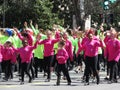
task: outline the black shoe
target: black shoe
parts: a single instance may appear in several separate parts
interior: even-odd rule
[[[46,79],[45,82],[50,82],[50,79]]]
[[[71,85],[71,81],[70,83],[69,81],[67,85]]]
[[[4,81],[8,81],[8,79],[4,77],[3,79]]]
[[[20,85],[23,85],[24,83],[25,82],[20,82]]]
[[[96,85],[97,83],[97,86],[100,82],[99,78],[98,77]]]
[[[38,75],[35,75],[35,78],[38,78]]]
[[[108,84],[112,84],[113,83],[110,79],[108,82]]]
[[[60,84],[60,82],[56,82],[56,85],[59,86]]]
[[[113,81],[114,83],[118,83],[117,79],[114,79]]]
[[[29,81],[29,83],[32,83],[32,78],[30,78]]]
[[[109,78],[107,77],[103,78],[106,80],[109,80]]]
[[[98,85],[100,82],[98,80],[96,84]]]
[[[89,82],[85,82],[84,85],[85,86],[89,85]]]

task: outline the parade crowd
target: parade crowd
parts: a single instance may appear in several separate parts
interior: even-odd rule
[[[82,79],[84,83],[84,85],[89,85],[91,77],[94,81],[95,79],[96,84],[100,84],[100,76],[101,70],[107,73],[105,78],[108,82],[109,84],[113,83],[117,83],[119,78],[120,78],[120,32],[116,31],[116,29],[112,27],[109,27],[106,31],[103,26],[102,24],[99,28],[93,28],[86,30],[81,30],[80,27],[72,29],[67,28],[67,29],[64,28],[59,25],[53,25],[53,28],[50,30],[43,30],[42,28],[38,28],[37,24],[34,26],[31,21],[29,25],[26,21],[24,24],[24,26],[22,29],[18,29],[15,27],[11,28],[13,29],[8,28],[2,29],[0,31],[0,78],[4,79],[3,80],[3,81],[7,81],[14,78],[14,72],[18,72],[18,77],[21,85],[24,84],[24,79],[25,74],[27,74],[29,78],[29,83],[31,83],[35,79],[39,78],[37,73],[42,73],[44,74],[42,75],[47,77],[45,81],[46,82],[50,82],[51,78],[51,73],[55,72],[55,73],[57,77],[56,81],[56,85],[60,85],[60,80],[63,75],[63,79],[67,80],[67,85],[71,85],[72,81],[70,77],[69,71],[74,70],[76,74],[79,73],[84,72]]]

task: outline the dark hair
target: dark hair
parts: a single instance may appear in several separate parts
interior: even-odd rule
[[[12,46],[12,42],[8,41],[4,42],[7,44],[10,44],[10,48]]]
[[[23,33],[22,36],[27,37],[28,37],[28,33]]]
[[[72,29],[67,29],[66,31],[71,37],[72,33]]]
[[[63,40],[58,43],[63,46],[65,45],[65,41]]]

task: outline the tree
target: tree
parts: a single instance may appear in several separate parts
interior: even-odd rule
[[[6,5],[7,7],[5,11],[6,15],[6,26],[9,27],[17,26],[18,27],[22,27],[24,21],[30,22],[28,21],[33,20],[33,22],[38,23],[39,27],[44,28],[44,29],[51,28],[53,24],[59,24],[63,25],[63,20],[58,18],[58,14],[56,13],[52,13],[53,3],[48,0],[6,0]]]

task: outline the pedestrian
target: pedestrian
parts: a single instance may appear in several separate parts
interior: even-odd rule
[[[13,55],[14,51],[11,46],[12,46],[12,43],[10,41],[6,41],[6,42],[3,46],[2,52],[3,58],[4,69],[5,77],[3,78],[5,81],[9,81],[8,80],[10,76],[11,67],[10,67],[12,59],[13,59]]]
[[[39,45],[43,44],[44,46],[44,67],[45,71],[47,74],[47,79],[44,81],[49,82],[50,82],[51,77],[51,73],[50,69],[52,61],[53,61],[54,53],[54,44],[58,42],[60,40],[59,36],[57,39],[52,39],[52,32],[49,30],[47,30],[46,35],[47,35],[47,39],[39,41]]]
[[[119,62],[120,56],[120,41],[115,37],[117,37],[117,33],[115,29],[113,27],[110,31],[110,35],[111,39],[108,39],[110,40],[106,43],[105,56],[107,58],[108,58],[109,67],[110,69],[109,82],[108,83],[116,82],[117,84],[117,69],[118,71],[117,63]]]
[[[89,85],[89,80],[90,72],[92,69],[93,75],[94,76],[96,76],[97,82],[98,85],[100,81],[99,78],[99,74],[97,72],[97,62],[98,56],[97,58],[98,54],[98,47],[101,47],[99,46],[103,47],[104,45],[103,46],[103,41],[100,40],[100,41],[94,38],[94,35],[92,30],[90,30],[87,35],[88,37],[87,41],[82,45],[81,44],[81,48],[80,46],[79,49],[77,53],[77,57],[79,53],[83,50],[84,50],[85,58],[86,67],[85,71],[86,69],[86,74],[85,75],[86,79],[85,82],[86,80],[85,85]]]
[[[32,81],[32,78],[29,72],[31,61],[32,55],[32,51],[37,47],[38,41],[37,39],[36,44],[35,42],[34,46],[30,46],[26,40],[24,40],[22,41],[23,47],[16,49],[13,47],[18,54],[19,52],[21,59],[21,83],[19,84],[24,84],[24,73],[26,73],[29,77],[29,83],[33,82]]]
[[[70,78],[67,66],[66,66],[68,58],[69,58],[68,54],[65,48],[64,49],[65,43],[63,40],[59,42],[58,47],[59,48],[56,56],[56,59],[58,63],[57,66],[57,80],[56,85],[60,85],[60,81],[61,73],[62,71],[67,80],[69,86],[70,84],[71,86],[71,78]]]

